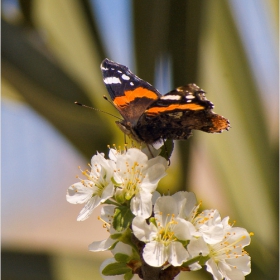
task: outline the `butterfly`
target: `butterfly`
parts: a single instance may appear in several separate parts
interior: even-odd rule
[[[199,87],[195,84],[188,84],[185,86],[181,86],[163,95],[149,83],[141,79],[134,74],[125,66],[112,61],[106,58],[101,64],[101,69],[104,83],[108,91],[113,103],[123,118],[121,121],[116,121],[116,123],[122,131],[133,139],[141,143],[152,144],[163,139],[178,140],[183,140],[188,139],[191,135],[192,130],[199,130],[210,133],[219,133],[230,128],[230,122],[224,117],[213,112],[214,106],[212,102],[206,99],[204,90]]]

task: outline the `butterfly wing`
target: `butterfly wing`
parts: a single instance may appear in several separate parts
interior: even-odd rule
[[[154,87],[147,82],[141,79],[134,74],[125,66],[112,61],[106,58],[101,64],[101,68],[103,76],[103,80],[113,102],[116,107],[120,113],[123,117],[126,123],[129,123],[132,127],[137,124],[139,118],[150,105],[152,103],[156,101],[161,95]]]
[[[162,96],[148,107],[145,112],[138,121],[136,128],[141,139],[142,137],[146,143],[152,143],[154,138],[157,140],[161,138],[165,139],[182,140],[187,139],[191,134],[191,129],[199,130],[210,133],[221,132],[229,129],[230,125],[228,120],[212,111],[214,107],[213,103],[206,99],[205,92],[195,84],[189,84],[186,86],[179,87],[172,91]]]

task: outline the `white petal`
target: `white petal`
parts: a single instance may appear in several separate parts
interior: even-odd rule
[[[160,179],[164,177],[166,174],[165,170],[166,170],[165,166],[161,164],[157,164],[153,165],[148,165],[146,169],[145,167],[142,171],[143,174],[145,174],[145,177],[141,183],[141,188],[145,188],[147,191],[151,192],[155,191],[156,188]]]
[[[127,169],[127,163],[129,166],[133,166],[135,162],[139,163],[139,165],[143,165],[145,166],[147,164],[148,160],[147,156],[139,150],[135,148],[130,148],[132,149],[128,149],[128,150],[125,154],[121,155],[119,155],[115,158],[117,158],[116,166],[117,164],[117,169],[119,169],[122,171],[126,171]]]
[[[152,203],[154,206],[156,201],[160,196],[161,198],[161,194],[159,192],[155,191],[154,193],[153,191],[152,198]]]
[[[190,241],[189,245],[187,247],[188,252],[190,253],[192,258],[199,256],[201,254],[203,256],[207,256],[209,253],[210,252],[208,247],[203,238],[197,238],[199,239],[194,239]]]
[[[91,160],[91,166],[94,166],[96,164],[100,165],[105,162],[106,162],[106,158],[105,160],[104,155],[103,153],[98,153],[97,151],[97,154],[92,157]]]
[[[88,246],[89,251],[97,252],[100,251],[105,251],[109,249],[116,241],[117,243],[117,241],[112,239],[109,237],[110,238],[100,241],[96,241],[92,243]]]
[[[149,243],[144,247],[143,253],[143,257],[146,263],[147,263],[151,266],[158,267],[162,266],[167,260],[168,258],[167,248],[162,244],[154,241]]]
[[[113,176],[113,179],[116,185],[121,185],[123,183],[123,179],[124,179],[122,175],[123,174],[121,174],[117,172],[115,172]]]
[[[109,158],[115,162],[117,161],[117,157],[118,153],[116,150],[111,148],[109,151]]]
[[[104,154],[97,153],[97,155],[94,155],[91,160],[91,164],[92,168],[91,171],[91,175],[93,175],[93,177],[99,177],[104,178],[104,175],[106,175],[106,180],[109,181],[113,175],[115,167],[115,162],[111,160],[107,159],[104,158]]]
[[[240,239],[240,241],[238,243],[238,245],[242,245],[242,247],[244,247],[250,244],[251,239],[249,234],[246,229],[237,227],[233,227],[227,232],[231,234],[228,240],[226,241],[229,243],[235,243],[236,240]]]
[[[149,149],[147,146],[140,150],[145,154],[146,154],[149,159],[156,157],[161,153],[161,149],[159,149],[163,144],[163,142],[162,141],[158,141],[160,142],[156,142],[160,145],[155,145],[155,142],[153,145],[149,145]]]
[[[103,202],[107,200],[109,198],[113,196],[114,192],[114,184],[111,182],[103,189],[101,197],[101,202]]]
[[[132,148],[127,150],[126,156],[128,160],[128,163],[130,160],[130,163],[138,162],[140,164],[147,164],[148,160],[147,154],[146,156],[141,150],[140,150],[136,148]]]
[[[134,215],[136,216],[140,216],[146,219],[150,217],[152,213],[152,195],[151,193],[143,192],[144,191],[140,192],[132,198],[130,205],[131,210]]]
[[[133,252],[131,246],[121,242],[118,242],[116,246],[115,246],[113,250],[112,248],[112,252],[115,256],[116,253],[121,253],[126,255],[131,256]]]
[[[156,157],[155,157],[149,160],[148,162],[149,166],[155,165],[158,164],[164,166],[165,170],[166,170],[168,166],[168,162],[164,157],[158,156]]]
[[[179,216],[182,218],[187,219],[187,220],[191,218],[192,212],[194,208],[195,208],[197,204],[197,200],[195,194],[191,192],[182,191],[178,192],[171,196],[176,200],[179,210]]]
[[[217,266],[215,262],[211,259],[209,259],[206,263],[206,270],[209,272],[213,275],[214,280],[222,280],[223,278],[223,276],[221,272],[219,271]]]
[[[210,226],[204,225],[198,230],[201,232],[204,239],[208,244],[215,244],[222,241],[224,237],[224,229],[221,223],[219,225],[208,227]]]
[[[189,254],[182,244],[179,242],[171,242],[171,243],[168,247],[168,262],[174,266],[179,266],[188,259],[189,255]]]
[[[144,242],[150,241],[152,240],[155,235],[156,237],[157,230],[156,226],[153,223],[147,224],[146,220],[143,217],[137,216],[133,219],[132,224],[132,228],[133,232],[137,239]]]
[[[102,207],[100,211],[101,215],[101,219],[110,224],[112,223],[112,219],[115,211],[116,206],[114,205],[106,205]]]
[[[202,268],[201,264],[200,266],[198,262],[197,262],[195,263],[194,263],[188,266],[189,267],[191,271],[196,271]]]
[[[167,168],[167,163],[166,159],[160,156],[158,156],[158,157],[150,159],[147,163],[147,165],[144,170],[153,180],[157,180],[157,178],[161,178],[167,174],[165,172]]]
[[[172,217],[172,213],[173,214],[176,216],[178,215],[178,211],[177,204],[173,197],[169,196],[165,196],[163,197],[159,197],[156,201],[154,208],[154,213],[157,220],[164,226],[169,222]]]
[[[250,260],[251,260],[250,256],[246,255],[243,256],[241,256],[234,258],[230,259],[226,259],[226,262],[230,265],[237,268],[237,269],[242,271],[245,276],[251,272],[251,265]]]
[[[244,275],[241,271],[236,268],[230,266],[223,261],[218,263],[218,268],[226,279],[235,280],[243,280],[245,279]]]
[[[90,182],[85,180],[83,184],[81,182],[77,183],[76,183],[68,188],[66,196],[66,198],[69,203],[76,204],[82,204],[86,202],[92,197],[94,190],[95,189],[91,187],[87,187],[84,185]]]
[[[77,221],[83,221],[87,219],[91,214],[96,207],[99,206],[99,205],[101,201],[100,197],[96,196],[94,196],[88,201],[81,211],[78,216]]]
[[[176,219],[177,224],[174,228],[174,233],[176,237],[180,240],[188,240],[192,239],[193,235],[195,234],[196,230],[193,224],[186,220],[179,218]]]

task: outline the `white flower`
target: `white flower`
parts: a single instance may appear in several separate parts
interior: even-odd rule
[[[103,154],[98,153],[92,157],[91,164],[91,171],[83,171],[83,175],[87,176],[87,179],[74,184],[68,188],[66,197],[67,201],[73,204],[81,204],[86,203],[84,207],[80,213],[77,219],[78,221],[82,221],[88,218],[94,209],[99,205],[104,202],[109,198],[113,196],[114,190],[114,185],[112,181],[113,175],[115,169],[115,165],[114,161],[105,159]]]
[[[228,224],[228,217],[226,218],[222,221],[219,213],[218,210],[206,210],[198,214],[192,221],[199,233],[197,236],[202,236],[206,243],[210,244],[214,244],[221,241],[224,237],[224,232]]]
[[[167,162],[164,158],[159,156],[151,159],[148,159],[147,155],[135,148],[131,148],[122,154],[113,149],[110,150],[109,157],[116,162],[116,169],[114,176],[115,185],[119,187],[116,193],[116,198],[121,197],[125,200],[130,202],[130,209],[135,216],[140,216],[144,218],[150,217],[152,212],[152,193],[155,191],[159,181],[162,177],[166,175]]]
[[[247,253],[243,248],[250,244],[250,235],[244,228],[233,227],[228,229],[224,237],[223,241],[213,245],[209,245],[210,251],[209,255],[210,259],[206,262],[207,270],[208,272],[212,273],[215,280],[220,280],[225,278],[227,280],[243,280],[245,276],[251,272],[250,263],[250,257]]]
[[[194,226],[190,222],[178,217],[179,211],[178,205],[175,198],[168,196],[158,198],[154,206],[155,224],[151,221],[149,225],[143,217],[135,217],[132,223],[133,234],[141,241],[146,243],[143,253],[144,260],[150,265],[155,267],[159,267],[165,264],[167,261],[174,266],[179,266],[189,258],[189,254],[182,244],[182,243],[177,240],[190,240],[195,230]]]
[[[236,227],[231,227],[227,225],[224,231],[224,236],[223,240],[214,244],[207,244],[203,238],[201,237],[195,240],[191,240],[187,248],[192,258],[199,255],[206,256],[210,259],[206,263],[207,271],[211,273],[215,280],[220,280],[224,279],[229,280],[243,280],[245,275],[250,274],[250,258],[243,248],[250,244],[250,235],[245,229]]]

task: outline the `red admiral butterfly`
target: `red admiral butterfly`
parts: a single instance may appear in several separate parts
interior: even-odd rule
[[[212,110],[214,107],[213,103],[207,100],[205,96],[205,91],[200,88],[195,84],[190,84],[179,87],[162,96],[152,85],[136,76],[125,66],[112,61],[106,58],[101,64],[101,68],[105,85],[115,106],[123,117],[123,121],[115,121],[123,132],[139,142],[144,142],[149,145],[162,139],[179,140],[184,140],[190,137],[192,129],[199,130],[210,133],[218,133],[229,129],[230,125],[229,121],[224,117],[214,113]]]

